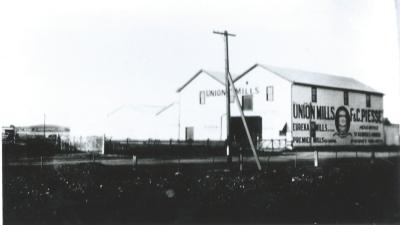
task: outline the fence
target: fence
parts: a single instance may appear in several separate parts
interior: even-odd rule
[[[257,150],[260,151],[266,152],[271,151],[277,151],[292,150],[293,148],[293,142],[284,138],[280,139],[264,139],[258,142],[257,146]]]
[[[213,140],[196,140],[192,141],[172,140],[174,139],[166,140],[153,139],[141,140],[129,139],[129,138],[122,140],[114,140],[105,138],[104,145],[104,154],[129,154],[154,156],[171,155],[221,155],[225,154],[225,141]]]
[[[185,154],[189,155],[190,153],[195,154],[225,155],[225,147],[226,141],[216,140],[200,140],[186,141],[170,139],[170,140],[149,139],[145,140],[127,139],[114,140],[105,138],[104,147],[104,154],[133,154],[138,155],[142,154],[151,155],[179,154],[180,155]],[[257,142],[257,150],[263,152],[291,150],[293,147],[293,142],[286,139],[265,139]]]

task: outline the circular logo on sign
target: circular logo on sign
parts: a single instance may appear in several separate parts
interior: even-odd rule
[[[350,122],[351,120],[350,115],[346,107],[342,106],[336,110],[335,119],[336,133],[334,133],[334,136],[337,135],[342,138],[346,137],[351,134],[348,132],[350,127]]]

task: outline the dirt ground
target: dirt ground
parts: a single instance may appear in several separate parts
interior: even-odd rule
[[[191,223],[234,224],[274,224],[278,223],[293,224],[335,224],[369,224],[390,223],[395,224],[400,222],[400,161],[397,153],[383,153],[372,160],[367,153],[349,153],[337,158],[333,155],[320,154],[319,168],[313,168],[312,153],[301,153],[262,158],[263,171],[257,171],[251,158],[245,159],[244,172],[239,172],[237,162],[228,170],[223,158],[187,159],[174,159],[168,158],[139,161],[137,167],[132,166],[132,158],[108,157],[98,157],[93,160],[92,155],[66,156],[58,156],[42,159],[25,159],[18,162],[9,162],[3,165],[3,212],[4,224],[118,224],[169,223],[186,224]]]

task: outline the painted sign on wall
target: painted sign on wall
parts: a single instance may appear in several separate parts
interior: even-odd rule
[[[292,116],[293,146],[312,146],[335,145],[358,145],[383,144],[383,128],[382,124],[383,118],[383,109],[363,108],[339,105],[340,106],[328,105],[320,105],[316,103],[306,103],[304,104],[292,103]]]
[[[236,88],[236,91],[238,95],[256,95],[260,93],[260,91],[259,87],[254,87],[250,88]],[[200,93],[204,93],[205,97],[212,97],[225,96],[226,94],[226,93],[225,89],[215,89],[211,90],[201,90]]]

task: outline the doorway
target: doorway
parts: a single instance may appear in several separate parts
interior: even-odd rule
[[[186,127],[185,130],[185,140],[188,141],[193,141],[194,139],[194,127]]]
[[[245,129],[241,117],[231,117],[230,124],[231,128],[231,132],[232,142],[238,146],[243,148],[246,149],[250,149],[250,144],[249,144]],[[257,150],[257,145],[259,140],[262,140],[262,117],[258,116],[246,116],[245,119],[248,126],[251,137],[254,145]]]

